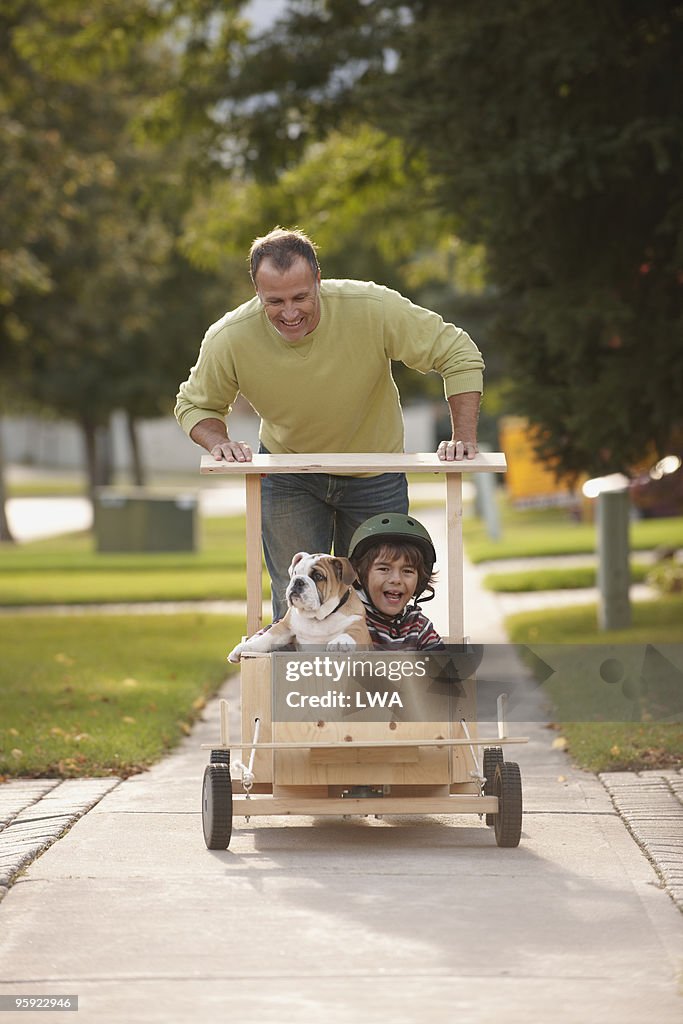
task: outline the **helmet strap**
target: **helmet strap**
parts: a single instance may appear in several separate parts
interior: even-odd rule
[[[418,606],[423,603],[433,600],[435,597],[435,591],[431,585],[427,585],[420,595],[414,598],[414,604]]]

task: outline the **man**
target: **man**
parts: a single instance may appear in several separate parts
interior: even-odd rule
[[[452,439],[440,442],[437,451],[442,461],[475,457],[478,418],[484,360],[467,333],[391,290],[370,282],[322,280],[315,247],[303,232],[275,229],[251,245],[250,270],[257,297],[229,312],[206,332],[197,362],[178,394],[175,414],[184,431],[216,459],[241,462],[252,460],[249,446],[228,436],[225,419],[239,391],[261,416],[260,450],[271,453],[342,452],[398,452],[404,449],[403,421],[398,392],[391,373],[392,358],[424,373],[435,370],[442,375],[451,413]],[[352,533],[368,517],[386,511],[408,513],[407,483],[401,473],[354,477],[322,474],[266,475],[262,484],[264,552],[272,583],[274,618],[285,613],[284,595],[292,553],[301,550],[346,554]]]

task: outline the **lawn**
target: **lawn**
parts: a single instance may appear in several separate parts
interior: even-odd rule
[[[185,553],[97,554],[91,533],[70,534],[22,545],[0,545],[0,605],[8,606],[139,601],[211,600],[226,599],[245,600],[245,516],[202,519],[199,552]],[[264,593],[268,593],[268,578],[264,573]]]
[[[565,554],[588,554],[596,552],[596,528],[593,523],[575,522],[563,509],[543,509],[515,510],[501,502],[501,538],[497,541],[491,540],[482,521],[473,517],[463,519],[463,531],[468,557],[474,562],[522,557],[550,556]],[[630,543],[632,551],[649,550],[662,546],[683,546],[683,517],[636,520],[631,523]]]
[[[531,645],[536,652],[544,644],[563,645],[568,665],[574,663],[575,672],[560,677],[560,682],[548,681],[543,688],[555,703],[555,717],[572,758],[582,767],[595,771],[607,771],[683,767],[683,673],[670,670],[662,686],[666,685],[666,704],[661,704],[661,687],[651,686],[651,675],[645,671],[645,656],[649,651],[654,658],[672,651],[660,645],[683,645],[683,597],[670,597],[633,605],[633,622],[630,630],[600,632],[597,627],[597,611],[595,605],[523,613],[508,617],[506,625],[511,641]],[[623,671],[611,679],[600,674],[607,661],[623,665]],[[595,665],[584,645],[610,645],[607,651],[596,653]],[[669,720],[674,709],[678,721],[660,721],[665,714]],[[598,722],[587,718],[604,718]]]
[[[64,777],[113,774],[124,777],[152,765],[181,740],[233,667],[224,658],[243,633],[244,619],[195,614],[146,616],[0,616],[0,781],[7,776],[49,776]]]
[[[521,571],[489,573],[485,576],[483,582],[486,588],[496,592],[527,592],[563,589],[579,589],[597,586],[597,572],[593,566],[562,566],[558,568],[530,569]],[[646,579],[650,566],[631,562],[631,583],[641,583]]]

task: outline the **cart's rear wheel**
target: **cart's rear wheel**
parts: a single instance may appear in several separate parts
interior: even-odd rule
[[[483,773],[486,779],[483,792],[485,796],[490,796],[495,795],[494,786],[494,778],[496,765],[504,763],[504,758],[503,751],[501,747],[484,748],[483,763]],[[491,813],[487,813],[485,817],[486,825],[492,827],[495,823],[495,815]]]
[[[226,850],[229,844],[232,830],[232,789],[229,765],[224,763],[212,763],[206,767],[203,780],[202,801],[202,820],[204,836],[207,848],[213,850]]]
[[[497,797],[499,806],[498,812],[494,817],[494,823],[496,842],[499,847],[518,847],[521,835],[523,805],[521,776],[518,764],[511,762],[498,763],[495,769],[494,780],[494,793]]]

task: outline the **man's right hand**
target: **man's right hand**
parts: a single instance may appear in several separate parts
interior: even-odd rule
[[[207,418],[198,422],[190,432],[190,436],[193,441],[206,449],[216,461],[241,462],[252,462],[252,450],[246,442],[234,442],[228,437],[225,423],[221,419]]]
[[[216,461],[241,462],[248,462],[252,461],[252,448],[245,442],[234,442],[227,438],[214,446],[210,450],[210,454]]]

